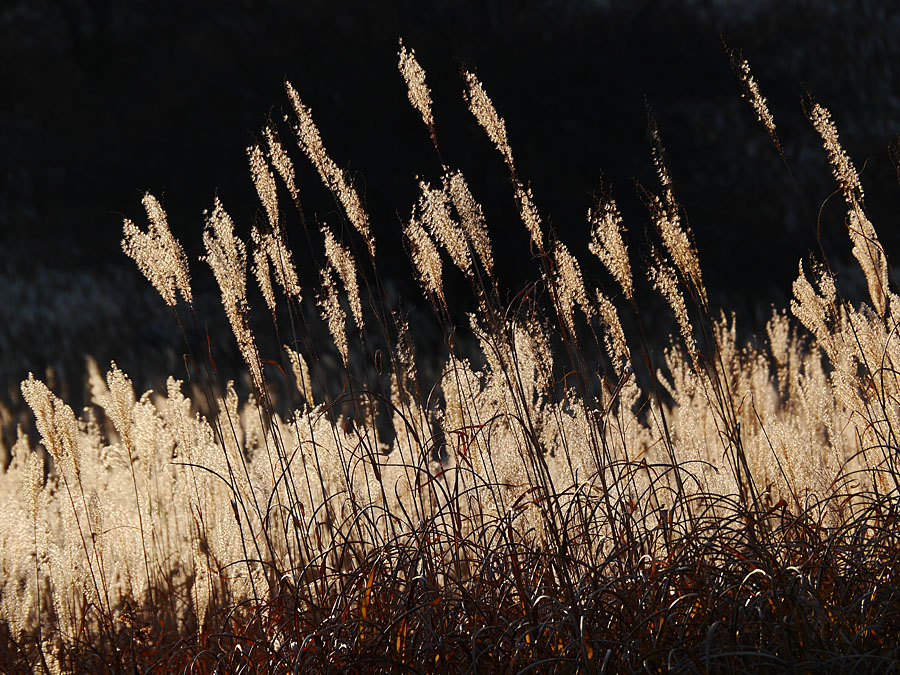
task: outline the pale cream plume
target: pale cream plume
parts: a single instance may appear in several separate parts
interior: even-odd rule
[[[887,259],[874,227],[865,212],[864,201],[864,192],[857,172],[851,160],[841,145],[837,129],[828,110],[818,104],[813,104],[808,113],[811,122],[821,137],[832,167],[833,174],[840,185],[848,208],[847,227],[853,247],[852,252],[859,264],[866,279],[871,300],[879,316],[884,316],[887,306],[886,300],[888,291]]]
[[[157,199],[149,193],[145,193],[142,201],[150,222],[148,232],[142,232],[130,219],[125,219],[123,226],[124,237],[121,243],[124,252],[136,262],[139,269],[158,291],[169,306],[176,307],[178,292],[188,304],[192,304],[192,295],[186,254],[169,229],[165,212]]]
[[[651,256],[652,261],[648,266],[648,275],[651,282],[666,300],[673,311],[677,320],[681,334],[691,359],[697,366],[697,349],[684,298],[681,291],[678,287],[678,281],[674,270],[662,260],[655,250]]]
[[[861,207],[848,212],[848,231],[853,244],[852,253],[857,260],[865,276],[872,304],[879,316],[884,317],[887,308],[888,282],[888,265],[886,256],[873,225]]]
[[[65,473],[72,472],[70,477],[80,481],[81,469],[81,453],[78,423],[71,408],[51,392],[43,382],[34,378],[33,374],[29,373],[28,379],[21,383],[21,391],[24,399],[34,413],[36,425],[45,447],[53,459],[59,472]]]
[[[543,251],[544,242],[541,224],[541,219],[533,200],[532,192],[530,188],[525,188],[521,183],[517,183],[515,189],[515,197],[521,219],[526,226],[531,236],[532,240],[539,250]]]
[[[328,226],[324,224],[321,229],[325,239],[325,250],[327,258],[342,280],[346,291],[355,323],[360,331],[364,331],[364,324],[356,264],[351,252],[337,241]]]
[[[431,234],[448,252],[455,265],[469,277],[472,273],[472,263],[465,235],[459,224],[453,219],[450,209],[450,197],[444,189],[434,189],[424,182],[420,182],[420,195],[418,203],[418,207],[422,223],[426,225]]]
[[[770,111],[765,97],[761,94],[758,83],[751,73],[748,61],[743,58],[738,50],[728,50],[729,57],[734,71],[740,80],[743,90],[742,97],[750,103],[757,115],[757,120],[763,125],[774,144],[780,155],[784,158],[785,154],[780,140],[777,134],[773,115]]]
[[[477,253],[489,277],[493,276],[493,259],[490,240],[481,205],[473,197],[466,181],[461,172],[456,171],[448,174],[444,177],[444,184],[445,190],[449,195],[456,210],[460,217],[461,223],[469,240]]]
[[[815,337],[818,344],[832,361],[836,361],[840,355],[831,326],[836,319],[836,288],[832,276],[820,270],[818,276],[818,292],[808,280],[801,260],[798,266],[799,270],[798,278],[792,283],[793,297],[790,302],[791,311]]]
[[[515,174],[512,152],[509,144],[504,120],[497,112],[490,98],[487,94],[482,84],[474,74],[466,71],[465,76],[467,88],[465,96],[469,109],[495,146],[502,155],[510,171]]]
[[[223,304],[241,353],[249,369],[253,383],[257,391],[262,391],[264,383],[257,348],[247,320],[248,303],[246,297],[246,246],[234,233],[233,221],[216,197],[213,210],[206,215],[206,228],[202,236],[208,254],[203,259],[209,264],[219,285]]]
[[[597,290],[595,294],[599,316],[604,325],[604,339],[608,356],[618,372],[623,372],[631,361],[625,333],[620,321],[617,309],[607,297]]]
[[[295,202],[299,202],[299,193],[296,183],[294,167],[291,159],[282,145],[275,129],[268,125],[263,132],[267,142],[270,160],[284,182],[288,190]]]
[[[665,208],[660,202],[656,201],[653,211],[653,218],[666,248],[680,273],[691,285],[695,289],[702,304],[707,306],[708,302],[696,250],[687,233],[680,225],[680,216]]]
[[[277,193],[277,186],[264,155],[258,144],[247,148],[247,152],[253,180],[258,195],[266,211],[269,222],[273,231],[279,231],[279,217]]]
[[[302,301],[302,294],[291,251],[285,246],[280,228],[274,232],[261,233],[254,225],[251,231],[251,239],[253,243],[253,271],[270,311],[275,314],[275,298],[270,273],[274,273],[277,282],[287,296],[295,299],[298,303]]]
[[[26,484],[28,488],[29,498],[29,513],[33,522],[36,522],[37,515],[39,506],[40,496],[44,486],[44,463],[41,453],[33,452],[28,455],[26,462]]]
[[[315,405],[312,392],[312,385],[309,371],[307,363],[303,356],[286,344],[284,348],[289,357],[298,390],[303,397],[306,404],[311,408]]]
[[[861,205],[864,199],[864,192],[857,173],[852,161],[841,145],[837,129],[828,110],[815,102],[808,111],[808,116],[814,127],[821,137],[832,167],[833,174],[841,187],[849,208],[854,208]]]
[[[615,201],[608,197],[598,200],[596,209],[590,209],[588,213],[588,220],[593,226],[591,232],[591,241],[589,245],[589,251],[598,257],[622,289],[629,301],[633,301],[633,278],[627,249],[622,236],[624,228],[621,215]]]
[[[533,379],[537,392],[542,394],[547,392],[551,387],[553,382],[553,368],[552,353],[548,337],[544,329],[536,319],[531,317],[523,322],[516,322],[513,331],[513,342],[515,349],[516,366],[520,374]]]
[[[665,246],[682,276],[690,283],[702,305],[707,307],[708,303],[706,291],[702,278],[698,255],[687,228],[682,226],[681,220],[680,207],[674,197],[673,184],[665,158],[665,152],[656,122],[651,116],[648,121],[652,142],[652,157],[663,192],[663,199],[652,196],[650,208],[657,228]]]
[[[408,321],[402,318],[398,318],[397,325],[398,336],[397,341],[397,356],[400,367],[400,376],[402,379],[404,391],[409,391],[410,384],[414,386],[418,376],[415,352],[409,326]]]
[[[409,243],[412,260],[418,273],[418,279],[427,295],[438,299],[442,307],[446,309],[447,305],[442,284],[442,265],[439,253],[434,243],[413,213],[411,218],[404,228],[404,233]]]
[[[375,243],[369,227],[369,219],[356,190],[348,181],[344,173],[327,153],[318,129],[312,117],[312,111],[301,100],[298,94],[288,81],[285,86],[298,120],[296,131],[300,147],[313,163],[326,186],[336,194],[352,224],[365,240],[370,254],[374,259],[375,251]]]
[[[515,199],[522,220],[529,232],[532,240],[539,250],[543,252],[544,244],[540,216],[534,202],[531,189],[524,186],[517,178],[512,152],[509,144],[504,119],[500,117],[478,78],[470,72],[465,72],[467,88],[465,96],[470,111],[503,157],[515,186]]]
[[[277,281],[286,295],[295,298],[299,303],[302,299],[301,289],[291,252],[284,243],[283,233],[268,233],[265,237],[268,255]]]
[[[318,302],[323,320],[325,320],[334,343],[340,353],[345,368],[349,367],[348,344],[346,333],[346,316],[339,299],[333,268],[329,266],[321,270],[322,291],[319,297]]]
[[[129,452],[135,447],[135,443],[132,432],[133,420],[133,413],[136,402],[136,397],[132,383],[129,377],[113,362],[106,376],[107,393],[101,395],[101,404]]]
[[[559,294],[558,301],[560,310],[570,333],[574,336],[575,332],[574,321],[574,310],[576,305],[580,307],[589,321],[594,316],[594,309],[588,299],[579,264],[562,242],[557,241],[553,251],[556,271],[556,284]]]
[[[414,50],[407,50],[400,39],[399,62],[398,66],[401,74],[407,86],[410,103],[420,114],[433,139],[434,139],[434,122],[432,112],[432,103],[430,90],[426,83],[426,77],[425,72],[416,59]]]
[[[276,312],[276,302],[271,279],[269,261],[266,238],[254,225],[251,231],[251,240],[253,243],[253,260],[252,269],[257,281],[265,301],[274,319]]]

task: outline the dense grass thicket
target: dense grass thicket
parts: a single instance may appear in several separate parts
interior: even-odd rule
[[[288,82],[289,117],[267,125],[247,155],[262,209],[242,236],[218,196],[206,215],[206,256],[246,368],[242,381],[225,381],[194,305],[189,259],[169,229],[163,204],[149,193],[143,199],[148,226],[125,220],[123,249],[162,296],[185,335],[188,380],[169,379],[166,390],[139,394],[116,364],[88,373],[92,402],[79,416],[33,375],[21,387],[34,416],[41,444],[20,433],[0,482],[0,667],[14,672],[319,672],[344,670],[398,672],[849,672],[895,672],[900,662],[900,533],[900,440],[900,296],[890,290],[887,258],[867,214],[862,185],[828,111],[807,97],[803,109],[821,138],[846,206],[849,243],[869,293],[865,303],[847,302],[824,256],[800,260],[790,308],[774,309],[764,332],[740,345],[734,319],[710,306],[695,243],[670,175],[659,128],[647,115],[656,185],[638,186],[653,225],[643,234],[624,224],[612,193],[601,185],[588,213],[589,249],[607,270],[602,280],[587,279],[571,250],[541,218],[540,189],[519,175],[504,120],[475,74],[464,72],[465,102],[504,162],[521,222],[501,234],[530,240],[533,283],[511,292],[494,273],[504,247],[462,174],[444,163],[425,71],[402,44],[398,68],[443,170],[419,179],[419,198],[401,224],[421,298],[402,300],[385,288],[363,198],[354,182],[327,151],[309,108]],[[772,117],[745,60],[731,52],[735,73],[776,152],[789,164]],[[335,200],[330,213],[304,212],[295,161],[311,161]],[[657,350],[659,319],[641,310],[649,291],[663,299],[676,327],[665,349]],[[423,345],[408,308],[425,301],[433,311],[436,340]],[[465,301],[447,290],[470,287]]]

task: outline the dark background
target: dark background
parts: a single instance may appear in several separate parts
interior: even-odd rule
[[[441,168],[397,70],[397,38],[416,51],[433,91],[437,132],[445,162],[464,171],[488,216],[501,273],[512,291],[533,275],[525,231],[518,220],[503,163],[464,106],[461,68],[475,70],[505,120],[520,174],[531,183],[541,214],[581,260],[587,276],[613,288],[587,250],[587,209],[603,175],[624,212],[636,266],[641,258],[648,218],[636,195],[635,180],[655,189],[646,128],[645,100],[660,124],[679,198],[695,232],[708,287],[716,307],[735,311],[744,325],[758,330],[775,304],[786,305],[799,260],[817,245],[809,216],[821,212],[824,244],[839,268],[850,257],[840,197],[827,200],[835,187],[817,137],[799,106],[804,87],[833,112],[846,149],[861,172],[873,221],[890,253],[897,251],[898,184],[887,146],[900,130],[900,10],[897,3],[804,1],[522,0],[240,2],[236,0],[160,1],[6,0],[0,8],[0,349],[1,400],[15,403],[19,381],[31,371],[77,401],[87,353],[96,356],[103,370],[113,358],[143,386],[159,386],[164,375],[182,368],[179,335],[162,301],[119,248],[123,215],[145,225],[140,199],[145,190],[160,197],[190,256],[201,305],[226,350],[231,343],[201,253],[202,212],[218,193],[244,237],[259,210],[244,153],[270,115],[278,122],[287,104],[282,81],[289,79],[313,112],[331,156],[352,174],[366,201],[378,242],[380,274],[394,278],[409,307],[421,301],[400,243],[400,225],[417,197],[417,177],[437,180]],[[722,48],[722,38],[746,55],[775,116],[797,184],[790,177],[741,93]],[[333,202],[283,126],[282,136],[293,152],[305,211],[312,218],[337,223]],[[842,280],[851,294],[863,287],[849,264]],[[301,268],[302,281],[312,290],[317,271]],[[0,424],[8,428],[17,415],[4,411]]]

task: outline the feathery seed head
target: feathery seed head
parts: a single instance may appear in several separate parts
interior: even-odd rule
[[[699,299],[704,306],[708,304],[706,291],[702,278],[697,252],[688,234],[680,225],[680,217],[669,212],[661,207],[654,212],[654,219],[658,230],[665,246],[681,275],[689,282],[696,292]]]
[[[203,259],[210,265],[220,289],[223,305],[242,354],[250,372],[253,384],[258,391],[262,391],[264,382],[255,341],[248,324],[246,315],[249,308],[246,297],[246,246],[234,233],[233,221],[222,205],[216,196],[213,210],[207,214],[206,228],[202,236],[208,254]]]
[[[531,188],[526,188],[520,183],[516,184],[515,198],[519,211],[522,220],[529,232],[532,242],[535,244],[539,251],[543,251],[544,245],[543,235],[541,227],[541,218],[534,203]]]
[[[268,275],[270,267],[278,284],[287,296],[295,298],[297,302],[302,301],[301,289],[292,254],[285,244],[283,231],[279,230],[272,232],[260,233],[253,228],[251,235],[254,245],[254,272],[264,296],[271,291],[271,282]],[[274,293],[272,292],[270,309],[274,308]],[[269,297],[265,300],[269,305]],[[267,283],[270,288],[266,288]]]
[[[294,297],[299,303],[301,300],[301,290],[291,251],[285,245],[283,232],[280,237],[274,233],[269,233],[267,241],[267,248],[276,280],[287,296]]]
[[[309,371],[307,363],[303,356],[285,344],[284,348],[289,357],[298,390],[303,397],[306,404],[311,408],[315,405],[312,393],[312,385]]]
[[[417,219],[414,211],[409,221],[404,228],[404,233],[410,246],[410,253],[418,274],[418,279],[428,297],[437,299],[446,311],[447,305],[442,285],[442,265],[439,252],[433,241]]]
[[[291,159],[281,143],[276,129],[271,126],[267,126],[264,130],[264,135],[267,141],[269,158],[284,182],[288,190],[295,202],[299,200],[299,193],[296,183],[294,167]]]
[[[350,221],[365,240],[371,257],[375,255],[375,243],[369,227],[369,220],[358,193],[348,181],[344,173],[327,153],[316,125],[312,117],[312,111],[301,100],[298,94],[288,81],[285,86],[298,120],[295,130],[301,148],[316,168],[323,182],[339,199]]]
[[[650,112],[648,107],[648,128],[651,139],[651,156],[657,175],[660,184],[663,189],[663,199],[665,207],[669,210],[677,211],[678,209],[674,196],[673,183],[668,165],[665,148],[662,142],[661,136],[657,122]]]
[[[675,315],[683,340],[696,369],[698,364],[696,342],[694,338],[683,294],[679,288],[677,276],[674,270],[664,262],[658,252],[654,250],[651,254],[651,262],[647,268],[649,279],[658,292],[665,298]]]
[[[253,226],[251,232],[251,240],[253,243],[253,263],[252,268],[265,301],[271,313],[274,317],[276,313],[276,304],[273,287],[271,281],[267,243],[265,235],[261,234],[257,228]]]
[[[553,370],[552,353],[546,332],[537,320],[532,317],[524,322],[517,322],[514,327],[513,336],[515,350],[516,362],[519,372],[527,377],[533,377],[537,391],[543,393],[550,389],[552,384]]]
[[[776,130],[774,118],[768,107],[766,99],[760,92],[758,83],[751,73],[748,61],[744,59],[738,50],[727,50],[733,70],[739,79],[743,90],[742,97],[750,103],[757,115],[757,119],[764,127],[783,159],[785,156],[784,151]]]
[[[125,219],[123,225],[124,238],[121,243],[123,251],[135,261],[143,275],[150,281],[170,307],[176,307],[178,292],[188,304],[192,304],[192,295],[186,254],[180,244],[174,237],[168,227],[166,214],[158,200],[147,192],[142,201],[150,223],[147,232],[143,232],[129,219]]]
[[[503,118],[499,116],[490,98],[487,94],[482,84],[474,74],[466,71],[465,76],[467,88],[465,96],[469,109],[503,157],[510,171],[514,173],[514,165],[512,153],[507,137],[506,127]]]
[[[631,361],[626,338],[616,308],[610,300],[597,289],[595,295],[599,317],[604,325],[604,340],[607,353],[615,369],[622,373]]]
[[[883,317],[887,308],[888,278],[888,269],[887,258],[873,225],[861,208],[849,210],[847,222],[848,229],[853,246],[852,253],[857,260],[866,278],[870,298],[878,315]]]
[[[681,210],[674,196],[673,184],[666,160],[666,154],[656,121],[648,112],[648,125],[652,140],[652,157],[663,192],[662,199],[654,195],[649,195],[649,207],[660,235],[679,272],[690,283],[702,305],[706,306],[708,302],[700,268],[698,255],[690,235],[690,229],[682,227]]]
[[[338,242],[327,225],[323,225],[321,229],[325,239],[325,253],[332,267],[336,270],[342,281],[347,294],[354,320],[361,333],[364,329],[362,307],[355,261],[350,251]]]
[[[836,291],[833,277],[822,269],[818,273],[818,292],[808,280],[801,260],[798,265],[798,278],[793,282],[793,297],[790,302],[791,313],[813,334],[818,344],[832,361],[836,361],[839,352],[832,329],[837,315],[837,309],[835,305]]]
[[[832,167],[833,175],[841,187],[848,210],[847,227],[853,246],[852,253],[857,260],[865,276],[873,305],[879,316],[884,316],[887,306],[886,298],[888,289],[887,270],[887,259],[874,227],[866,214],[864,204],[864,192],[857,172],[852,161],[841,145],[837,129],[828,110],[815,102],[807,112],[810,120],[821,137]]]
[[[452,217],[450,209],[451,200],[446,190],[442,189],[433,189],[424,182],[420,182],[420,195],[418,203],[418,208],[422,223],[427,226],[431,234],[448,252],[455,265],[469,277],[472,273],[472,264],[468,246],[464,232],[456,221]]]
[[[121,439],[129,448],[133,446],[131,430],[132,424],[132,416],[136,401],[136,397],[130,378],[113,362],[107,374],[106,381],[109,394],[102,403],[107,415],[113,423]]]
[[[41,436],[44,445],[56,464],[58,472],[71,471],[75,480],[80,480],[81,466],[81,457],[78,424],[72,409],[52,393],[46,385],[29,373],[28,379],[20,383],[23,397],[35,415],[36,426]]]
[[[841,187],[849,209],[859,208],[864,200],[864,192],[854,165],[840,143],[838,131],[829,111],[817,103],[813,103],[807,110],[807,114],[814,127],[821,137],[832,167],[833,174]]]
[[[581,308],[588,320],[594,316],[594,309],[588,299],[579,265],[577,261],[562,242],[557,241],[553,250],[556,273],[556,284],[558,289],[560,309],[570,334],[575,335],[574,322],[574,310],[576,305]]]
[[[461,172],[455,171],[444,176],[444,190],[450,197],[454,207],[460,218],[461,223],[466,235],[477,253],[489,277],[493,276],[493,260],[490,240],[481,205],[474,198],[470,191],[467,183]]]
[[[223,299],[227,298],[227,306],[236,308],[242,311],[246,309],[246,246],[234,233],[234,225],[230,216],[225,210],[218,197],[216,196],[213,211],[206,213],[206,228],[203,234],[203,240],[208,254],[203,259],[209,264],[219,285],[223,295]]]
[[[253,180],[258,195],[266,211],[268,219],[273,231],[279,231],[279,216],[276,183],[263,153],[258,144],[247,148],[247,152]]]
[[[416,59],[414,50],[407,50],[400,39],[399,62],[398,66],[408,89],[408,95],[410,102],[422,117],[424,123],[433,136],[434,130],[434,123],[432,113],[432,103],[430,90],[426,83],[425,72]]]
[[[708,304],[706,292],[703,282],[697,252],[692,240],[689,229],[682,227],[681,208],[675,199],[670,176],[665,161],[665,152],[654,120],[649,116],[649,121],[653,143],[653,159],[663,191],[663,196],[659,197],[647,190],[643,190],[647,207],[650,212],[665,247],[674,261],[676,268],[683,278],[689,282],[701,304],[705,306]]]
[[[318,298],[318,302],[323,320],[325,320],[334,343],[340,353],[345,368],[349,367],[348,346],[346,331],[346,315],[339,299],[337,287],[332,266],[330,264],[321,270],[322,292]]]
[[[32,521],[36,520],[40,495],[44,485],[44,464],[41,455],[37,452],[31,452],[26,461],[26,478],[29,496],[29,511]]]
[[[622,235],[624,228],[621,215],[614,200],[607,195],[598,201],[595,209],[590,209],[588,213],[588,220],[593,226],[591,232],[591,241],[589,245],[589,251],[598,257],[622,289],[629,301],[633,300],[633,283],[631,267],[626,246]]]

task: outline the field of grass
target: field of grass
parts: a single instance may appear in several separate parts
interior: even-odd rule
[[[218,196],[207,213],[203,243],[246,369],[240,381],[225,381],[193,298],[192,275],[201,273],[169,230],[163,204],[149,193],[142,199],[148,224],[125,220],[122,247],[159,293],[185,337],[186,380],[169,379],[166,391],[139,393],[117,365],[88,372],[92,401],[80,416],[33,375],[20,385],[41,438],[38,445],[21,433],[0,479],[0,668],[9,672],[272,673],[311,672],[895,672],[900,664],[900,531],[900,376],[899,296],[890,290],[888,260],[866,211],[863,187],[828,111],[807,96],[803,109],[820,137],[846,208],[848,242],[868,290],[865,303],[847,301],[824,254],[800,260],[790,308],[774,309],[764,331],[743,345],[732,317],[710,306],[698,252],[670,173],[659,127],[647,112],[656,185],[637,185],[652,224],[644,234],[623,223],[612,192],[601,185],[586,218],[590,251],[606,268],[603,279],[587,279],[573,253],[541,216],[539,188],[519,174],[504,120],[475,74],[463,72],[464,102],[504,161],[521,223],[490,226],[464,175],[444,163],[426,75],[412,52],[400,45],[399,65],[415,113],[443,171],[420,177],[418,200],[403,219],[403,236],[421,295],[399,300],[378,270],[379,252],[358,187],[329,153],[302,95],[285,83],[292,115],[268,124],[246,154],[261,206],[257,221],[241,235]],[[532,283],[508,290],[493,270],[505,236],[530,240]],[[730,52],[735,74],[772,145],[791,171],[774,119],[745,61]],[[306,211],[293,166],[310,161],[335,199],[329,214]],[[656,334],[665,323],[642,307],[649,292],[661,297],[675,329],[668,340]],[[420,306],[432,309],[431,327],[420,332]]]

